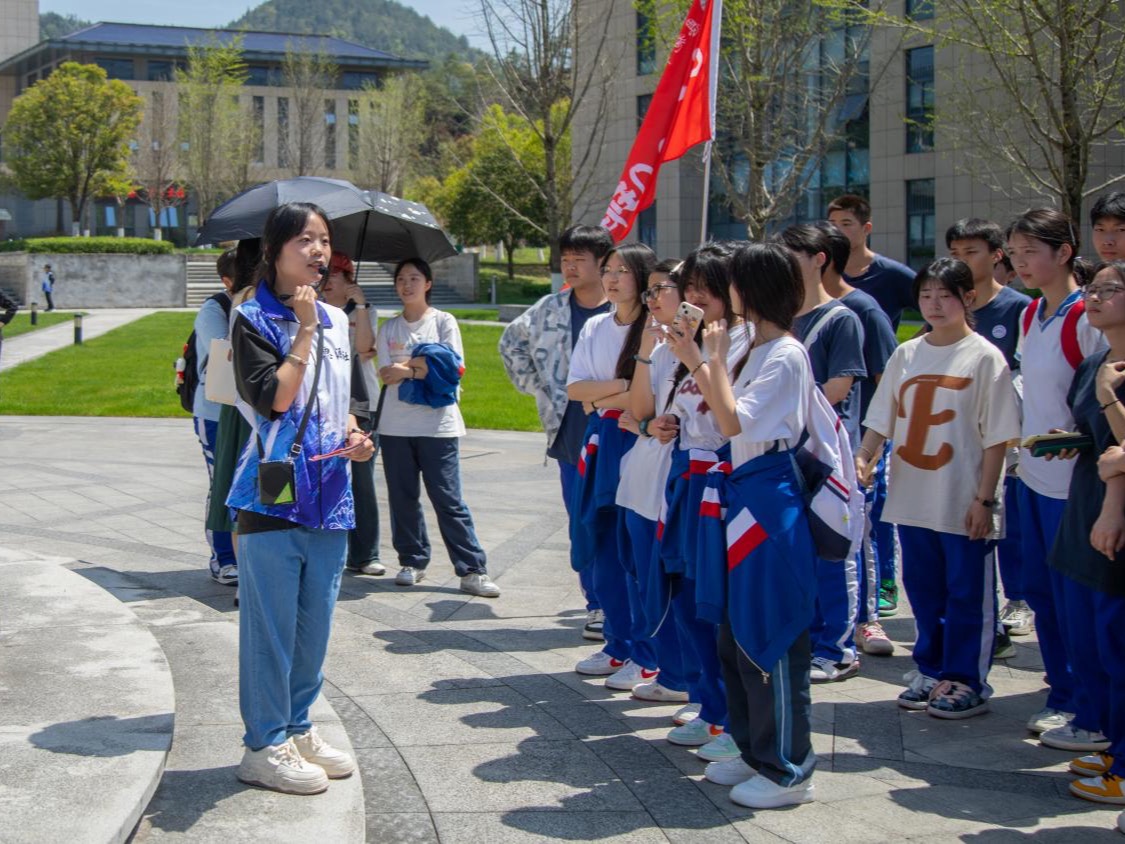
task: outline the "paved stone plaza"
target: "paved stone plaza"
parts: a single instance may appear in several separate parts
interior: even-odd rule
[[[662,740],[675,707],[639,703],[574,674],[571,667],[593,647],[580,638],[583,604],[567,560],[566,524],[554,465],[544,466],[542,435],[473,431],[463,442],[465,490],[502,597],[491,601],[460,594],[444,551],[436,547],[429,580],[414,589],[395,588],[390,578],[344,578],[319,711],[331,737],[342,727],[361,764],[361,778],[334,783],[326,796],[299,799],[245,788],[233,776],[240,755],[237,698],[237,618],[232,591],[207,577],[201,521],[206,472],[189,421],[0,417],[0,565],[7,583],[0,604],[0,795],[31,813],[25,771],[3,760],[26,746],[31,707],[5,707],[5,701],[66,692],[37,690],[49,677],[35,666],[56,654],[20,644],[45,623],[20,613],[33,601],[49,617],[51,576],[78,573],[97,590],[68,590],[66,609],[78,644],[93,619],[82,603],[111,593],[131,614],[124,620],[150,632],[165,655],[174,685],[174,736],[164,775],[133,840],[237,841],[500,842],[553,838],[576,841],[925,842],[1117,842],[1116,808],[1084,803],[1067,795],[1066,753],[1041,748],[1023,729],[1025,717],[1043,704],[1042,668],[1033,639],[1017,640],[1019,655],[993,670],[993,712],[980,718],[954,723],[899,709],[893,702],[909,660],[912,623],[907,608],[885,626],[900,648],[892,658],[866,658],[860,678],[813,689],[818,803],[758,814],[729,803],[725,789],[702,781],[703,762]],[[35,781],[51,811],[80,813],[113,795],[116,781],[76,775],[77,751],[61,741],[43,759],[61,766],[57,780],[47,770]],[[96,671],[72,660],[72,676],[117,670],[104,653]],[[55,840],[3,827],[0,841]],[[395,571],[384,517],[384,561]],[[62,636],[57,653],[75,652]],[[106,710],[88,717],[126,717]],[[56,702],[42,697],[40,713]]]

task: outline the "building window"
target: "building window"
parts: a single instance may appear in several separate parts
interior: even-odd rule
[[[105,70],[109,79],[135,80],[135,63],[133,59],[117,58],[96,58],[94,63],[98,66]]]
[[[147,60],[147,79],[150,81],[169,81],[173,79],[174,75],[175,65],[171,60]]]
[[[636,73],[641,76],[651,74],[656,71],[656,56],[655,29],[649,16],[639,11],[636,14]]]
[[[935,212],[935,179],[920,179],[906,181],[907,253],[907,264],[917,271],[925,266],[935,258],[936,219]]]
[[[340,87],[344,90],[361,90],[372,87],[380,87],[378,74],[374,72],[350,71],[344,71],[340,76]]]
[[[637,123],[638,131],[642,123],[653,98],[651,94],[640,95],[636,99],[636,105]]]
[[[284,168],[290,166],[289,157],[289,101],[287,97],[278,97],[277,102],[277,132],[278,138],[277,157],[278,167]]]
[[[926,20],[933,19],[934,15],[934,4],[933,0],[906,0],[906,15],[909,20]]]
[[[354,99],[348,99],[348,168],[354,170],[358,167],[359,153],[359,101]]]
[[[252,111],[254,123],[255,136],[254,141],[254,163],[259,164],[264,164],[264,122],[265,98],[261,96],[252,96]]]
[[[325,106],[325,168],[330,169],[335,169],[337,165],[336,156],[336,102],[331,99],[325,99]]]
[[[655,202],[638,215],[636,223],[637,229],[637,237],[640,242],[656,250],[657,234],[656,202]]]
[[[934,110],[934,47],[929,46],[906,50],[906,97],[907,101],[906,120],[906,153],[933,151],[934,135],[932,123]]]

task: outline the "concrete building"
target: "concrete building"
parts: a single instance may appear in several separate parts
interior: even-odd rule
[[[426,68],[427,62],[406,59],[335,37],[290,35],[282,33],[244,32],[101,22],[58,39],[39,41],[37,0],[0,0],[0,19],[5,23],[0,35],[0,125],[6,118],[14,98],[67,60],[98,64],[111,78],[124,80],[146,100],[146,120],[155,102],[177,103],[174,70],[187,64],[188,46],[204,45],[213,37],[225,42],[240,33],[248,77],[240,95],[241,103],[259,124],[262,138],[250,169],[257,182],[295,175],[283,137],[292,137],[293,92],[284,87],[281,68],[286,52],[290,47],[324,53],[339,65],[339,75],[325,95],[316,174],[346,179],[355,165],[359,127],[358,96],[366,86],[379,83],[387,74]],[[0,194],[0,208],[7,209],[13,219],[6,223],[6,236],[35,236],[63,230],[70,218],[62,203],[51,200],[33,202],[18,196]],[[156,222],[147,206],[131,199],[122,210],[110,199],[94,203],[86,224],[93,234],[113,234],[122,228],[127,235],[148,236]],[[168,209],[161,220],[167,236],[182,245],[191,241],[198,220],[189,197],[184,206]],[[143,124],[137,136],[146,135]]]
[[[832,197],[847,192],[868,196],[873,208],[872,249],[917,267],[944,253],[944,231],[958,219],[975,215],[1004,223],[1030,207],[1055,204],[1046,195],[1014,194],[1012,176],[1002,172],[987,180],[973,172],[940,121],[930,132],[912,121],[950,105],[966,68],[986,79],[990,71],[983,59],[952,47],[938,48],[914,35],[904,40],[899,31],[876,31],[869,44],[870,87],[850,94],[841,111],[848,115],[847,135],[829,151],[810,187],[787,222],[820,218]],[[664,55],[658,55],[645,31],[650,22],[630,3],[617,0],[608,13],[608,42],[619,51],[606,118],[604,144],[591,190],[577,202],[584,223],[597,224],[604,212],[663,68]],[[653,246],[661,256],[684,255],[700,240],[703,169],[699,150],[694,150],[679,161],[667,164],[660,170],[657,202],[640,220],[629,237]],[[1125,170],[1125,147],[1107,142],[1092,155],[1088,184],[1099,184]],[[711,203],[708,232],[714,238],[744,238],[746,229],[722,203]],[[933,17],[933,0],[893,0],[889,14]],[[591,131],[592,109],[581,111],[575,126],[575,150]],[[585,0],[577,5],[586,22],[607,15],[603,2]],[[1002,120],[1013,110],[1010,103],[996,102],[994,110],[978,119]],[[1083,253],[1092,255],[1086,205],[1082,222]]]

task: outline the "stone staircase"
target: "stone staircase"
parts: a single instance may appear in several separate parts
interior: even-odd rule
[[[368,303],[382,310],[399,310],[400,303],[394,289],[391,273],[394,267],[375,262],[360,263],[358,281],[364,292]],[[217,277],[214,261],[193,259],[187,262],[187,307],[198,307],[210,296],[222,290],[222,286]],[[436,280],[432,292],[432,304],[437,307],[446,307],[466,304],[461,296],[447,286]]]

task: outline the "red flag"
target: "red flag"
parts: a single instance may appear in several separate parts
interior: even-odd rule
[[[680,158],[690,147],[714,139],[715,101],[718,77],[719,34],[721,26],[722,0],[694,0],[651,101],[611,201],[601,223],[618,242],[627,236],[640,212],[649,207],[655,199],[658,172],[661,164]]]

